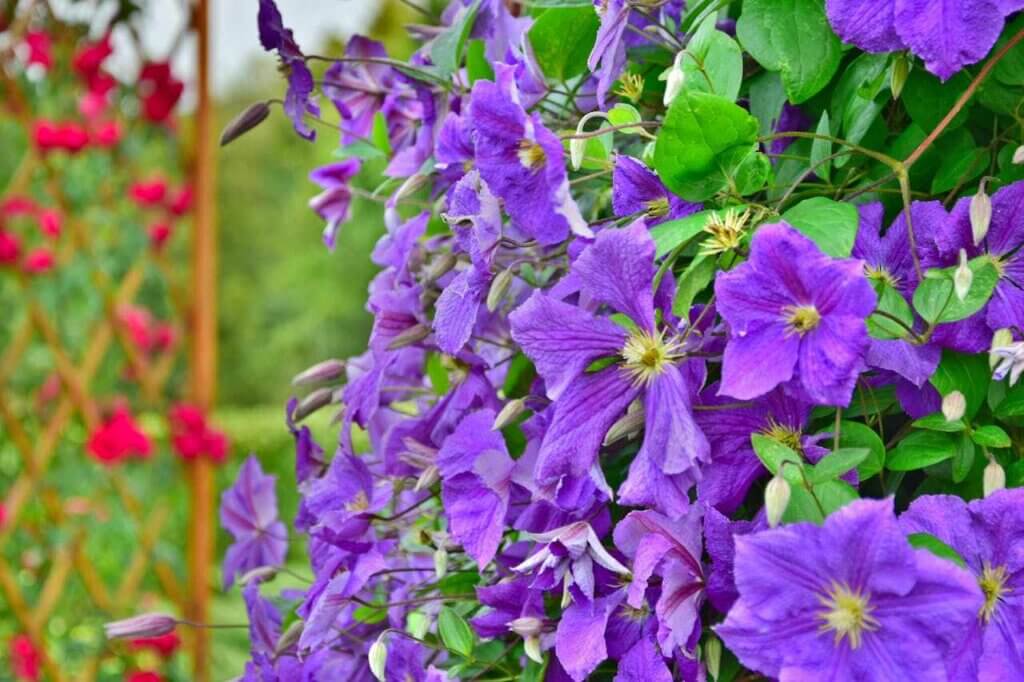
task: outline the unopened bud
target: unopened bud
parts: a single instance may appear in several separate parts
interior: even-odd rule
[[[457,258],[451,252],[446,252],[433,259],[424,271],[424,284],[429,284],[434,283],[454,268],[457,262]]]
[[[522,637],[536,636],[542,632],[543,622],[539,617],[519,617],[509,622],[508,625],[509,630]]]
[[[514,275],[513,268],[508,268],[499,273],[492,282],[486,300],[486,304],[488,311],[493,312],[497,310],[510,286]]]
[[[293,414],[293,419],[297,422],[302,420],[327,405],[332,403],[335,391],[327,386],[313,391],[299,402]]]
[[[991,198],[985,193],[985,183],[983,180],[979,185],[978,191],[971,197],[969,205],[969,216],[972,232],[973,243],[976,247],[985,238],[990,226],[992,215],[992,203]]]
[[[789,484],[781,474],[781,470],[767,484],[764,495],[765,503],[765,512],[769,527],[774,528],[780,523],[788,505],[791,494],[791,489]]]
[[[292,380],[292,386],[301,386],[335,381],[342,378],[345,373],[345,362],[338,359],[328,359],[312,366],[295,376]]]
[[[300,620],[296,620],[291,623],[280,636],[275,646],[274,652],[275,656],[279,656],[298,642],[304,629],[304,621]]]
[[[990,346],[989,359],[990,369],[994,369],[1003,356],[995,351],[997,349],[1009,346],[1013,343],[1013,338],[1011,329],[1007,328],[1000,328],[994,332]]]
[[[567,572],[563,582],[563,591],[560,604],[561,608],[563,609],[567,608],[572,601],[572,597],[570,589],[570,576]]]
[[[384,640],[387,632],[381,634],[371,646],[368,652],[368,664],[371,672],[377,680],[384,682],[387,657],[387,649]]]
[[[240,584],[245,585],[252,581],[258,581],[260,582],[272,580],[277,574],[279,569],[274,566],[262,566],[253,569],[243,574],[238,580]]]
[[[628,412],[613,424],[606,433],[603,443],[606,446],[628,437],[633,437],[642,429],[645,421],[645,413],[644,409],[640,408]]]
[[[148,613],[117,621],[110,622],[103,624],[107,639],[130,639],[162,636],[174,631],[178,623],[177,619],[165,613]]]
[[[414,486],[414,491],[417,492],[431,488],[439,479],[439,470],[436,465],[430,464],[422,471]]]
[[[265,120],[270,112],[270,102],[260,101],[249,106],[224,127],[220,137],[220,146],[224,146],[253,129]]]
[[[521,398],[509,400],[495,418],[494,422],[492,426],[492,430],[501,430],[513,422],[526,411],[525,401]]]
[[[953,279],[954,283],[954,290],[957,297],[962,303],[965,300],[969,292],[973,282],[973,273],[969,266],[967,255],[965,250],[961,249],[959,253],[959,264],[954,273]]]
[[[414,611],[407,614],[406,621],[406,631],[414,637],[418,639],[423,639],[428,631],[430,626],[430,621],[425,614],[419,611]]]
[[[687,52],[683,50],[676,54],[672,65],[667,72],[663,74],[666,85],[663,101],[664,106],[669,106],[674,99],[679,95],[683,88],[685,77],[685,73],[682,67],[682,62]]]
[[[529,636],[524,638],[524,652],[530,659],[537,663],[542,665],[544,661],[543,655],[540,646],[540,640],[539,636]]]
[[[580,170],[585,154],[587,142],[587,138],[575,137],[570,140],[569,146],[571,166],[573,170]]]
[[[983,473],[983,493],[984,497],[988,497],[998,490],[1004,489],[1006,484],[1005,477],[1005,471],[995,459],[990,460]]]
[[[713,679],[717,679],[720,671],[722,651],[722,645],[720,640],[713,635],[710,635],[704,645],[704,661],[707,672]]]
[[[941,410],[943,415],[947,421],[955,421],[959,420],[964,416],[966,409],[966,400],[964,394],[958,390],[954,390],[942,398]]]
[[[1012,163],[1018,165],[1024,164],[1024,145],[1019,145],[1015,150],[1012,156]]]
[[[907,58],[906,54],[901,52],[895,55],[890,76],[890,88],[892,96],[894,100],[899,98],[908,78],[910,70],[910,62]]]
[[[423,340],[429,336],[431,331],[430,326],[421,323],[412,326],[395,336],[387,348],[387,350],[396,350],[413,345]]]
[[[433,559],[435,575],[438,580],[442,579],[447,574],[448,560],[448,552],[442,547],[440,547],[433,552]]]

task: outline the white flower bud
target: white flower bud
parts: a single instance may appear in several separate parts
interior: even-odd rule
[[[1019,145],[1015,150],[1012,156],[1012,163],[1018,165],[1024,164],[1024,145]]]
[[[1012,331],[1008,328],[1000,328],[994,332],[990,346],[989,359],[990,369],[994,369],[1001,359],[1002,355],[996,352],[997,349],[1009,346],[1013,343]]]
[[[512,423],[526,411],[524,399],[519,398],[508,401],[495,418],[494,422],[492,426],[492,430],[500,430]]]
[[[676,54],[672,66],[659,78],[666,82],[666,86],[663,101],[664,106],[669,106],[682,90],[685,79],[685,73],[682,67],[682,61],[687,51],[683,50]]]
[[[387,632],[381,634],[371,646],[368,653],[368,663],[371,672],[377,680],[384,682],[387,657],[387,649],[384,640]]]
[[[498,274],[492,282],[486,300],[486,306],[489,312],[494,312],[498,308],[508,289],[511,284],[514,275],[513,268],[507,268]]]
[[[899,99],[901,93],[909,75],[910,67],[910,62],[905,53],[896,53],[893,60],[890,78],[890,88],[893,99]]]
[[[177,619],[165,613],[148,613],[121,620],[109,622],[103,625],[107,639],[129,639],[161,636],[173,632],[178,623]]]
[[[423,469],[414,486],[414,491],[420,491],[430,489],[439,479],[439,470],[437,466],[433,464],[429,464]]]
[[[972,232],[972,236],[974,245],[979,245],[986,235],[989,229],[992,215],[992,203],[991,199],[985,192],[985,184],[983,180],[979,185],[978,191],[972,196],[969,206],[969,215]]]
[[[791,489],[789,484],[782,475],[780,471],[770,480],[765,489],[765,511],[769,527],[773,528],[779,525],[788,505],[791,494]]]
[[[295,620],[289,626],[280,636],[275,646],[274,652],[276,656],[280,656],[284,652],[299,641],[304,628],[304,622],[300,620]]]
[[[947,421],[956,421],[960,419],[964,416],[966,409],[966,400],[964,394],[958,390],[954,390],[943,397],[941,407],[942,413]]]
[[[961,248],[959,256],[959,264],[954,274],[954,290],[957,297],[962,303],[965,300],[970,290],[973,280],[973,273],[969,266],[967,255],[965,250]]]
[[[527,616],[514,619],[508,623],[509,630],[523,637],[534,636],[539,635],[542,630],[543,622],[540,618]]]
[[[448,560],[448,553],[442,546],[434,551],[433,556],[435,575],[438,580],[442,579],[447,574]]]
[[[570,159],[572,170],[580,170],[585,154],[587,138],[571,138],[569,145],[570,149]]]
[[[990,460],[983,473],[983,493],[984,497],[988,497],[997,491],[1005,488],[1006,483],[1004,470],[994,458]]]
[[[706,669],[712,679],[717,679],[719,675],[721,662],[722,648],[721,641],[713,635],[710,635],[704,645],[704,661]]]
[[[524,651],[529,658],[539,664],[543,665],[544,661],[540,646],[540,638],[537,636],[529,636],[524,639]]]

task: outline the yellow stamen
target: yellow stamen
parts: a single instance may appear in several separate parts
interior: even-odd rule
[[[621,76],[616,93],[628,99],[634,103],[638,102],[642,96],[645,82],[644,77],[638,74],[626,73]]]
[[[364,490],[359,490],[354,498],[344,505],[346,510],[352,512],[362,512],[369,508],[369,500]]]
[[[986,623],[990,620],[1000,600],[1012,590],[1005,585],[1009,575],[1006,566],[993,567],[985,565],[978,582],[985,598],[984,603],[979,613],[979,618]]]
[[[785,306],[782,311],[786,318],[788,325],[787,333],[795,333],[801,336],[816,328],[822,319],[820,314],[813,305],[801,305],[797,306]]]
[[[739,247],[743,235],[746,229],[750,214],[749,208],[741,213],[731,209],[726,211],[724,215],[712,214],[708,219],[703,230],[710,235],[702,244],[700,251],[702,255],[712,255],[734,250]]]
[[[524,139],[519,142],[518,157],[522,165],[526,168],[535,172],[541,168],[546,162],[546,154],[543,148],[537,142],[530,140]]]
[[[819,598],[825,609],[817,614],[822,621],[819,631],[824,632],[833,631],[836,646],[846,637],[852,650],[861,646],[863,633],[877,630],[881,624],[871,615],[873,610],[868,595],[852,589],[844,583],[833,582],[829,591]]]
[[[802,453],[802,449],[801,432],[784,425],[770,418],[767,427],[761,431],[762,434],[788,447],[798,453]]]
[[[890,272],[884,268],[875,266],[865,265],[865,274],[868,279],[881,282],[895,288],[899,285],[899,278],[895,276]]]
[[[647,216],[656,218],[666,216],[670,209],[669,201],[665,196],[657,199],[651,200],[646,203],[647,210],[646,211]]]
[[[661,332],[650,333],[641,330],[631,334],[621,352],[621,356],[625,359],[624,369],[629,374],[635,385],[648,385],[665,370],[666,366],[682,356],[680,344],[674,339],[666,341]]]

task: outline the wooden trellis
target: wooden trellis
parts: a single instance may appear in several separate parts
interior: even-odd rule
[[[95,238],[94,225],[74,212],[54,160],[29,146],[0,199],[23,193],[30,182],[42,183],[48,198],[64,217],[65,234],[56,249],[56,272],[72,264],[89,269],[87,282],[100,304],[83,337],[69,339],[65,319],[41,295],[46,280],[12,270],[0,271],[16,293],[16,309],[0,310],[0,375],[0,446],[14,449],[20,463],[12,483],[0,493],[6,516],[0,529],[0,602],[38,649],[45,680],[91,680],[99,677],[105,662],[117,656],[117,648],[97,639],[86,654],[59,661],[49,650],[53,619],[63,600],[85,594],[93,625],[143,611],[143,594],[159,594],[164,607],[198,623],[206,620],[213,556],[213,482],[209,463],[201,459],[183,466],[162,453],[164,469],[154,472],[143,491],[119,467],[99,465],[86,456],[83,436],[100,426],[106,395],[95,395],[97,377],[112,363],[121,365],[134,384],[136,408],[164,415],[171,399],[186,397],[205,409],[213,405],[215,377],[215,307],[212,113],[208,96],[207,7],[201,0],[194,9],[193,26],[199,47],[199,99],[194,151],[189,174],[196,189],[196,208],[193,216],[191,282],[176,282],[184,268],[162,252],[142,248],[125,271],[113,277],[100,263],[105,244]],[[137,300],[146,284],[161,281],[178,330],[187,333],[189,353],[168,352],[152,357],[140,351],[118,319],[118,311]],[[90,536],[97,528],[96,512],[113,504],[134,531],[130,547],[90,547]],[[49,476],[55,465],[68,457],[101,484],[70,506]],[[60,385],[43,412],[31,400],[40,386],[27,387],[19,371],[30,358],[45,357]],[[0,67],[0,99],[25,131],[31,130],[32,114],[16,79]],[[25,536],[36,541],[41,580],[26,588],[13,547],[24,547]],[[208,642],[203,630],[183,633],[194,662],[194,679],[207,680]],[[107,581],[96,566],[102,554],[116,551],[123,556],[115,582]],[[188,530],[167,538],[167,526],[182,503],[188,506]],[[166,471],[177,471],[188,500],[175,499],[175,487],[162,480]],[[187,375],[187,397],[170,385]],[[161,544],[179,549],[180,561],[160,549]],[[154,465],[149,461],[129,465],[142,468]]]

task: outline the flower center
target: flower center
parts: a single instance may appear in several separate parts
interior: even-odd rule
[[[868,279],[881,282],[895,288],[899,283],[899,279],[883,267],[866,265],[865,268],[865,274]]]
[[[369,500],[364,490],[359,490],[353,498],[353,499],[345,504],[345,510],[352,512],[362,512],[369,508]]]
[[[821,315],[813,305],[801,305],[797,306],[786,306],[783,310],[788,326],[788,332],[803,335],[817,327],[821,320]]]
[[[625,361],[624,368],[636,385],[648,385],[659,375],[663,372],[668,364],[681,357],[680,346],[675,340],[665,341],[661,332],[650,333],[642,330],[633,333],[628,339],[620,354]]]
[[[802,453],[802,449],[801,432],[779,423],[770,417],[767,428],[762,429],[761,433],[771,439],[788,447],[798,453]]]
[[[705,255],[712,255],[733,250],[739,247],[743,235],[745,231],[750,214],[749,209],[739,212],[731,209],[726,211],[723,215],[713,214],[709,217],[703,229],[710,236],[701,244],[701,253]]]
[[[822,622],[819,631],[823,632],[834,631],[834,642],[837,646],[846,637],[852,649],[857,649],[862,641],[862,636],[865,631],[871,632],[879,629],[879,622],[871,615],[873,608],[869,602],[868,596],[852,589],[844,583],[833,582],[830,590],[819,599],[826,609],[817,613]]]
[[[670,208],[668,197],[660,197],[646,202],[646,214],[650,217],[662,217],[668,214]]]
[[[1005,585],[1009,574],[1005,566],[991,567],[986,564],[978,581],[985,598],[984,603],[979,614],[982,621],[987,623],[991,618],[999,602],[1011,589]]]
[[[524,139],[519,141],[518,157],[522,165],[526,168],[534,172],[540,169],[544,164],[546,160],[546,155],[544,149],[535,141]]]
[[[616,92],[622,96],[636,103],[642,96],[645,82],[644,77],[638,74],[630,73],[625,73],[620,78],[619,86]]]

